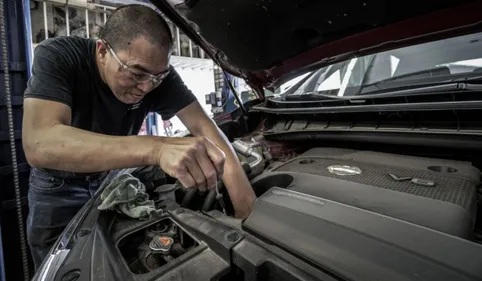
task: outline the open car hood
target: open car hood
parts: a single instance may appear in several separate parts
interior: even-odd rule
[[[405,1],[367,0],[311,1],[307,0],[293,1],[258,0],[230,1],[218,0],[150,0],[155,5],[226,71],[244,78],[258,93],[261,99],[263,87],[271,89],[296,76],[312,69],[354,57],[420,43],[437,40],[473,32],[481,29],[482,13],[482,1],[469,1],[455,0],[431,2],[409,0]]]

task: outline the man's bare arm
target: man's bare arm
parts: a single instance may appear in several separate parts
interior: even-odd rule
[[[244,218],[248,216],[251,212],[254,201],[256,197],[247,177],[240,163],[236,153],[225,136],[220,130],[211,118],[209,118],[197,101],[182,109],[177,115],[186,126],[193,136],[202,136],[207,138],[215,144],[225,153],[226,157],[223,180],[232,201],[237,217]],[[210,185],[209,181],[207,184]]]
[[[159,139],[148,136],[131,136],[127,137],[103,135],[71,127],[71,110],[69,106],[57,102],[33,98],[26,98],[24,102],[23,133],[23,144],[27,159],[30,165],[34,167],[48,168],[74,172],[95,172],[115,169],[158,164],[152,156],[159,145]]]

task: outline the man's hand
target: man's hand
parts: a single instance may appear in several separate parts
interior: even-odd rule
[[[156,155],[158,163],[162,170],[171,176],[176,178],[187,188],[198,188],[202,191],[214,188],[217,182],[223,175],[224,170],[225,156],[224,152],[220,149],[208,139],[204,137],[193,137],[189,138],[164,138],[160,146]]]
[[[202,108],[198,101],[191,104],[180,111],[177,115],[185,125],[192,135],[200,137],[203,136],[208,138],[218,147],[224,152],[226,159],[223,174],[223,180],[229,195],[235,211],[235,216],[239,218],[245,218],[251,213],[256,196],[234,150],[226,137]]]

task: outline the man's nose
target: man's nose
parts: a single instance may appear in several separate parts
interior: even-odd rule
[[[136,87],[144,93],[146,93],[150,91],[152,87],[152,82],[150,81],[145,81],[147,82],[138,83]]]

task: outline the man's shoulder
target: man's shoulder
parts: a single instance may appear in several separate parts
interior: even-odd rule
[[[38,46],[42,46],[54,48],[69,47],[80,47],[88,44],[91,40],[91,39],[79,37],[77,36],[59,36],[57,37],[49,38],[45,40],[38,44]]]
[[[96,67],[95,62],[95,42],[85,38],[61,36],[45,40],[35,47],[32,68],[32,75],[29,80],[25,92],[24,97],[32,97],[52,100],[62,102],[69,106],[72,106],[74,99],[82,94],[85,96],[86,88],[90,87],[92,80],[90,76],[92,68]]]
[[[39,49],[39,50],[46,49],[59,56],[78,56],[83,57],[89,55],[92,47],[95,42],[91,39],[74,36],[60,36],[58,37],[50,38],[43,41],[35,47]]]

